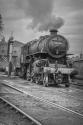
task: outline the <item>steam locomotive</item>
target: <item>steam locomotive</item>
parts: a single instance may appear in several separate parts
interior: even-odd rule
[[[64,36],[60,35],[57,33],[58,31],[54,29],[51,30],[49,35],[42,36],[38,39],[33,40],[24,45],[21,49],[21,74],[25,79],[30,80],[37,83],[38,84],[43,84],[44,86],[48,86],[50,84],[56,84],[56,85],[64,83],[66,87],[69,87],[70,85],[71,80],[70,76],[74,69],[70,67],[69,68],[67,57],[67,52],[69,48],[69,45],[67,40]]]

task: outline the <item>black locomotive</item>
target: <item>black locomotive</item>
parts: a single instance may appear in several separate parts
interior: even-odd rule
[[[74,69],[69,67],[67,59],[67,52],[69,48],[68,42],[66,38],[62,36],[57,33],[57,30],[53,29],[55,30],[50,30],[50,34],[48,35],[42,36],[38,39],[33,40],[24,45],[21,50],[21,74],[25,79],[33,81],[39,84],[44,84],[42,85],[47,86],[52,83],[58,85],[56,84],[65,83],[66,88],[67,87],[69,87],[71,81],[70,76],[72,72]]]

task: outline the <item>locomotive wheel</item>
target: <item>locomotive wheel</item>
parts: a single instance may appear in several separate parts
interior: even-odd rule
[[[39,84],[39,80],[40,82],[39,77],[36,77],[35,79],[35,83],[38,84]]]
[[[56,85],[61,84],[63,81],[63,77],[61,72],[60,72],[56,74],[55,81]]]
[[[35,75],[33,70],[32,69],[31,76],[31,81],[34,82],[35,82]]]
[[[41,76],[38,74],[36,74],[34,78],[34,82],[37,84],[41,84],[40,83]]]
[[[68,83],[65,83],[65,87],[70,87],[70,82],[66,82]]]
[[[46,87],[48,87],[48,75],[46,74],[44,74],[43,82],[43,86]]]
[[[66,79],[65,87],[69,87],[71,82],[69,74],[68,76],[67,74]]]
[[[39,82],[38,78],[35,78],[35,83],[38,84]]]
[[[67,83],[66,82],[65,87],[69,87],[70,85],[71,84]]]
[[[26,75],[27,79],[28,80],[30,81],[30,73],[28,69],[27,72],[27,77]]]

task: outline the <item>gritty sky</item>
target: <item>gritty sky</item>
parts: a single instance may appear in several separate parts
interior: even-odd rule
[[[10,35],[12,31],[13,32],[15,39],[16,39],[25,43],[32,39],[36,38],[41,35],[47,33],[47,30],[54,27],[57,28],[59,28],[59,33],[60,33],[65,36],[68,40],[70,45],[70,52],[72,52],[77,53],[81,51],[83,47],[83,0],[0,0],[0,13],[2,14],[3,18],[4,28],[4,32],[7,39]]]

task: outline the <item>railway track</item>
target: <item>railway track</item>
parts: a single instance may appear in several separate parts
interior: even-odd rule
[[[28,124],[31,125],[43,125],[41,123],[29,115],[24,112],[13,104],[4,98],[2,97],[0,97],[0,102],[4,103],[9,106],[10,106],[10,110],[13,109],[15,109],[16,113],[20,113],[23,117],[25,120],[25,118],[29,121]]]
[[[79,117],[83,118],[83,114],[79,113],[76,111],[74,111],[61,105],[54,103],[41,97],[36,96],[25,91],[15,87],[11,85],[5,84],[3,85],[5,85],[9,87],[10,87],[10,88],[15,90],[28,96],[28,95],[32,97],[45,103],[48,105],[50,105],[57,108],[69,113],[72,113],[78,116]]]
[[[78,79],[74,80],[73,84],[71,85],[81,90],[83,90],[83,80],[76,80]]]
[[[69,93],[68,93],[65,91],[60,90],[58,91],[62,94],[63,93],[65,93],[67,96],[80,101],[83,101],[83,98],[78,98],[74,96]],[[77,92],[74,93],[78,94],[78,91],[81,92],[83,92],[82,90],[79,90],[76,88],[75,89]],[[71,90],[74,91],[74,89]]]
[[[83,101],[83,98],[78,98],[70,94],[70,92],[69,91],[67,91],[65,89],[64,90],[60,88],[60,89],[58,88],[58,90],[60,94],[63,94],[63,93],[67,95],[64,95],[64,97],[67,96],[80,101]],[[83,92],[83,90],[74,87],[75,85],[73,85],[73,87],[71,88],[71,91],[74,91],[75,90],[75,94],[78,95],[78,90],[79,92]],[[28,83],[26,82],[25,83],[27,83],[27,85],[30,85],[30,86],[39,86],[40,87],[40,85],[37,85],[35,84],[36,85],[33,84],[28,82]],[[10,83],[10,84],[13,84],[13,82],[8,82],[7,80],[4,80],[8,84]],[[49,91],[47,92],[49,94],[50,91],[50,88],[48,88]],[[42,90],[40,90],[41,93],[43,93],[43,91]],[[41,88],[44,88],[45,89],[45,87],[41,86]],[[51,87],[52,89],[55,89],[55,88]],[[23,84],[23,83],[20,83],[20,84]],[[47,89],[47,88],[46,89]],[[68,88],[69,89],[69,88]],[[75,88],[75,89],[74,89]]]

